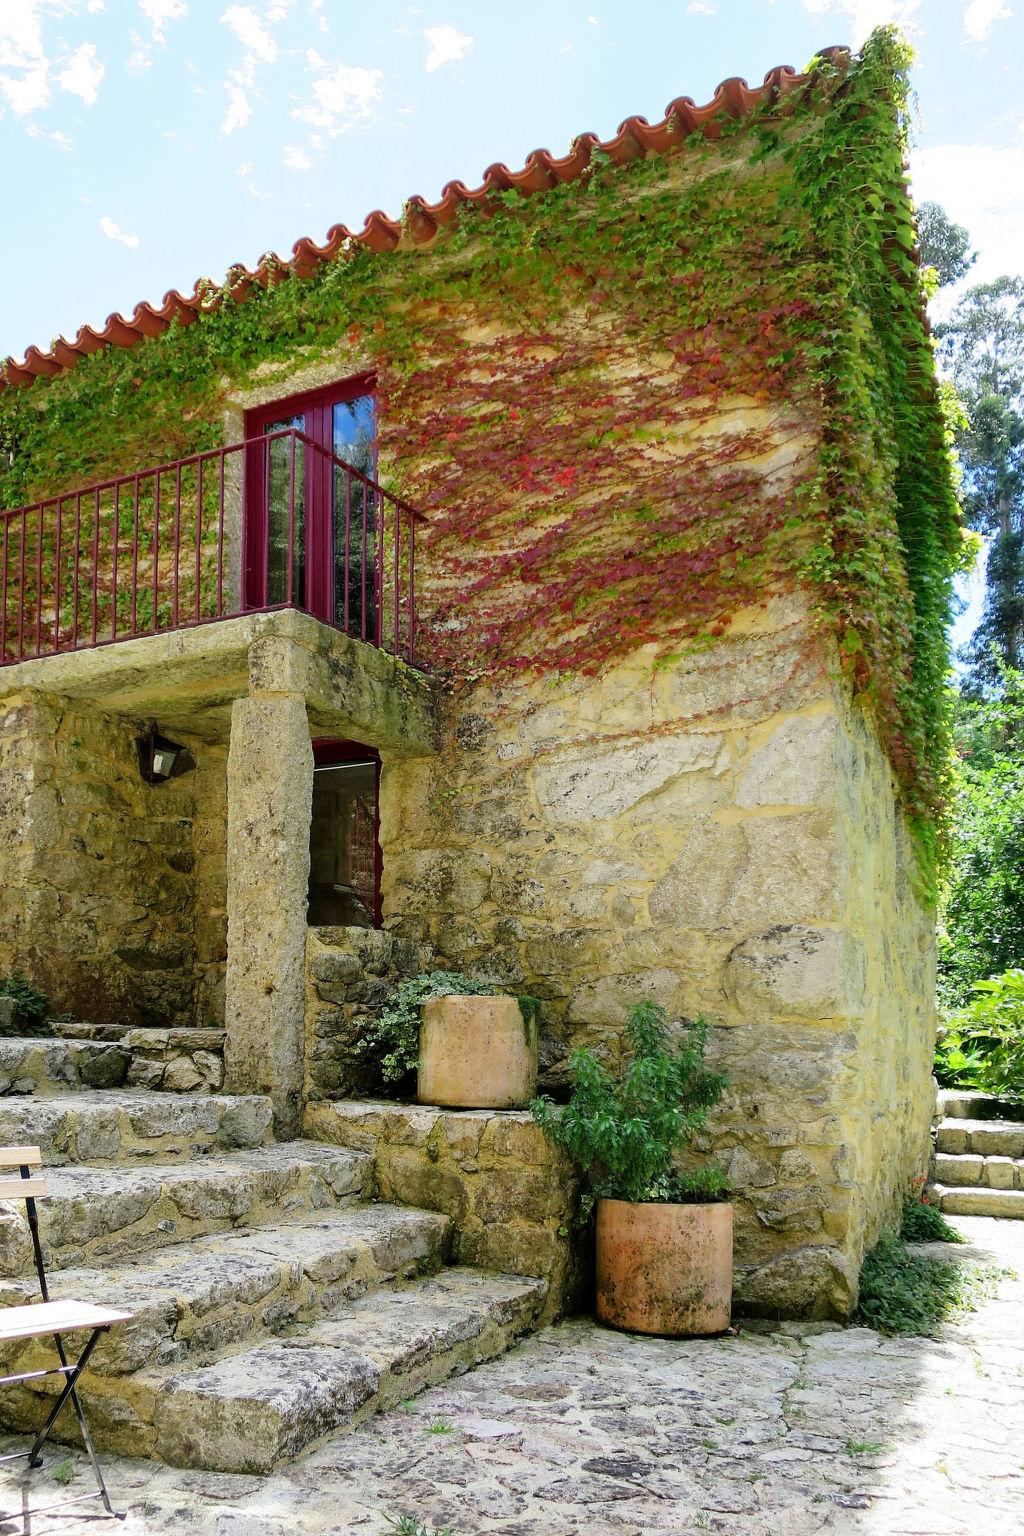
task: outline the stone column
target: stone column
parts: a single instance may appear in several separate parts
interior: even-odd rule
[[[228,759],[226,1041],[226,1091],[264,1093],[273,1098],[276,1132],[282,1136],[296,1135],[301,1125],[304,1027],[304,978],[313,758],[304,700],[288,693],[242,697],[233,703]]]

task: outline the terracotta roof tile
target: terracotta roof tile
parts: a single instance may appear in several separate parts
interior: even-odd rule
[[[423,246],[435,237],[439,229],[455,220],[463,204],[483,205],[496,193],[513,190],[528,196],[579,178],[597,148],[618,165],[653,154],[664,153],[695,132],[717,140],[725,120],[740,118],[780,101],[812,79],[786,65],[770,70],[761,85],[753,88],[737,76],[720,83],[711,101],[699,107],[686,95],[671,101],[662,120],[652,125],[642,116],[627,117],[611,140],[601,141],[593,132],[579,135],[566,155],[559,158],[542,149],[532,151],[522,169],[514,172],[500,162],[487,168],[480,186],[471,190],[459,179],[446,183],[436,204],[415,195],[408,200],[403,221],[393,220],[378,209],[370,213],[358,234],[339,223],[331,227],[322,245],[306,237],[297,241],[287,262],[268,254],[252,272],[240,264],[229,271],[225,285],[231,297],[242,303],[254,287],[267,287],[290,271],[301,277],[312,275],[321,264],[337,259],[360,245],[379,254],[392,250],[402,242]],[[188,296],[171,289],[158,307],[142,301],[130,317],[113,313],[100,331],[84,325],[73,339],[58,338],[47,352],[31,346],[20,363],[9,357],[0,367],[0,387],[31,384],[37,377],[57,374],[105,346],[130,346],[164,331],[175,317],[188,324],[198,316],[210,285],[201,279]],[[834,65],[845,67],[851,58],[848,48],[834,47],[820,51]]]

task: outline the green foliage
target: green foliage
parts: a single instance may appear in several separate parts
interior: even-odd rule
[[[939,938],[939,1000],[945,1010],[962,1008],[970,1000],[974,983],[1024,964],[1024,675],[999,666],[999,691],[979,700],[956,698],[955,735],[957,769],[949,875],[942,905]]]
[[[385,1522],[395,1531],[396,1536],[455,1536],[450,1528],[446,1527],[442,1530],[429,1527],[421,1523],[412,1516],[407,1514],[395,1516],[384,1514]]]
[[[493,996],[502,994],[503,989],[490,982],[481,981],[459,973],[436,971],[404,981],[391,994],[378,1015],[366,1024],[359,1046],[361,1055],[378,1059],[384,1081],[391,1083],[399,1082],[417,1069],[420,1013],[423,1003],[434,998],[457,995]]]
[[[1000,664],[1016,669],[1024,668],[1024,277],[1004,277],[971,288],[960,301],[949,320],[936,328],[941,350],[966,407],[967,421],[957,438],[965,477],[964,510],[970,524],[990,539],[986,571],[986,592],[983,616],[967,650],[973,686],[983,692],[999,685]]]
[[[14,972],[8,977],[0,978],[0,996],[10,997],[15,1001],[18,1025],[34,1029],[41,1025],[46,1018],[50,1008],[49,999],[19,972]]]
[[[1024,969],[1012,968],[998,976],[974,983],[974,999],[965,1007],[952,1013],[941,1029],[936,1052],[936,1074],[942,1084],[981,1091],[1005,1099],[1024,1100]]]
[[[963,278],[977,260],[976,253],[971,250],[971,239],[967,229],[951,220],[940,204],[925,200],[917,210],[918,237],[923,265],[934,269],[939,287],[944,287]]]
[[[942,848],[949,747],[945,678],[951,577],[963,555],[950,461],[951,435],[936,388],[904,171],[908,51],[890,29],[878,30],[848,70],[820,59],[807,85],[752,117],[720,124],[716,141],[690,135],[674,153],[616,166],[595,152],[585,176],[529,198],[506,192],[442,230],[431,253],[405,247],[379,256],[360,246],[302,279],[288,272],[234,300],[240,274],[208,290],[203,317],[131,348],[106,347],[52,378],[0,391],[0,489],[4,506],[218,445],[226,396],[248,386],[259,368],[261,388],[330,357],[340,373],[375,368],[381,409],[380,460],[386,480],[430,516],[430,563],[444,574],[422,616],[421,656],[462,684],[483,676],[595,672],[649,644],[664,662],[721,634],[738,610],[801,584],[825,633],[836,641],[845,675],[876,721],[917,839],[924,890],[932,893]],[[821,429],[785,484],[763,469],[777,458],[780,421]],[[743,397],[757,407],[743,431],[718,431],[723,403]]]
[[[904,1199],[899,1236],[905,1242],[926,1242],[939,1241],[962,1245],[966,1240],[962,1234],[944,1218],[939,1208],[928,1200],[919,1186]]]
[[[962,1313],[976,1310],[979,1304],[993,1296],[1006,1270],[991,1264],[928,1258],[911,1253],[896,1236],[885,1236],[865,1257],[860,1279],[860,1296],[856,1321],[889,1334],[934,1336],[942,1323]]]
[[[633,1055],[621,1078],[616,1079],[589,1049],[577,1049],[569,1060],[573,1089],[569,1102],[560,1109],[547,1097],[536,1098],[530,1107],[538,1123],[584,1174],[590,1186],[583,1213],[586,1217],[598,1197],[638,1202],[706,1201],[727,1198],[726,1180],[720,1168],[710,1164],[690,1173],[676,1169],[675,1158],[707,1124],[707,1110],[720,1100],[727,1085],[726,1075],[705,1068],[705,1054],[711,1028],[709,1020],[698,1016],[674,1047],[669,1040],[664,1007],[647,1002],[636,1005],[626,1025]]]
[[[65,1458],[54,1465],[51,1471],[52,1478],[60,1484],[69,1485],[74,1481],[77,1475],[77,1468],[75,1462],[70,1458]]]

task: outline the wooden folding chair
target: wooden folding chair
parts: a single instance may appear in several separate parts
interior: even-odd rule
[[[24,1199],[42,1301],[29,1305],[0,1308],[0,1345],[52,1335],[59,1365],[0,1377],[0,1387],[36,1380],[51,1375],[64,1376],[64,1384],[30,1450],[0,1456],[0,1464],[25,1458],[33,1469],[41,1464],[40,1452],[65,1404],[70,1400],[76,1413],[82,1439],[98,1484],[98,1492],[74,1495],[67,1499],[20,1511],[20,1517],[61,1509],[98,1497],[107,1513],[122,1520],[125,1516],[112,1508],[76,1387],[101,1335],[111,1327],[131,1321],[133,1314],[71,1300],[51,1301],[42,1256],[35,1200],[46,1195],[45,1182],[31,1173],[42,1165],[38,1147],[17,1146],[0,1148],[0,1170],[19,1168],[19,1177],[0,1178],[0,1199]],[[62,1335],[90,1330],[90,1338],[76,1360],[69,1360]],[[0,1515],[0,1522],[19,1518],[13,1515]]]

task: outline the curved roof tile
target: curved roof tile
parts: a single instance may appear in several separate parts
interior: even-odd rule
[[[662,120],[652,125],[642,116],[627,117],[611,140],[602,141],[592,132],[577,136],[566,155],[558,157],[541,148],[530,153],[522,169],[514,172],[500,162],[487,167],[480,186],[471,190],[460,179],[447,182],[436,204],[416,195],[409,199],[401,222],[378,210],[371,211],[358,234],[339,223],[330,227],[321,246],[307,236],[297,241],[287,262],[273,255],[263,256],[253,272],[240,264],[229,270],[225,286],[232,299],[243,303],[254,287],[266,287],[281,280],[288,270],[300,277],[312,276],[319,266],[362,246],[376,253],[390,252],[402,242],[418,246],[429,243],[443,227],[456,219],[462,205],[484,205],[494,194],[514,190],[527,197],[580,177],[596,148],[616,164],[667,151],[695,132],[710,140],[720,138],[724,120],[741,118],[780,101],[812,79],[811,73],[799,74],[789,66],[778,66],[767,73],[762,84],[753,88],[737,76],[719,84],[711,101],[701,107],[685,95],[671,101]],[[20,363],[9,357],[0,367],[0,385],[28,386],[40,377],[58,374],[105,346],[129,346],[162,333],[174,319],[190,324],[211,301],[209,281],[200,278],[189,295],[169,290],[160,306],[139,302],[130,318],[115,312],[100,331],[84,325],[72,341],[60,336],[47,351],[31,346]],[[822,49],[820,56],[844,69],[851,55],[844,46]]]

